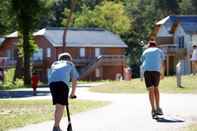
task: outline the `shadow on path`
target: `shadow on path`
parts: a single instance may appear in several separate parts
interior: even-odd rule
[[[31,91],[0,91],[0,98],[5,98],[3,99],[10,98],[17,98],[32,97],[33,96],[33,92]],[[37,91],[36,97],[37,96],[46,96],[50,94],[50,91]]]
[[[186,122],[182,119],[173,117],[165,116],[164,117],[160,117],[157,119],[156,120],[157,122],[166,123],[179,123]]]

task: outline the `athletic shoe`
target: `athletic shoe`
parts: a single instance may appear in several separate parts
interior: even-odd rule
[[[53,127],[53,131],[63,131],[58,127]]]
[[[163,115],[163,112],[161,108],[159,108],[156,110],[156,114],[159,115]]]
[[[156,111],[153,111],[151,112],[152,116],[153,119],[158,119],[158,115],[157,115]]]

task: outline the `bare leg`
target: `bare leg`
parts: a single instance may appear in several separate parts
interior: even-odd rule
[[[155,98],[154,89],[155,88],[151,87],[149,89],[149,99],[151,106],[153,112],[155,109]]]
[[[54,113],[55,122],[54,127],[59,127],[60,122],[62,118],[64,111],[64,106],[59,104],[56,104],[55,115]]]
[[[156,104],[156,105],[157,110],[160,106],[160,95],[158,87],[154,87],[155,100]]]

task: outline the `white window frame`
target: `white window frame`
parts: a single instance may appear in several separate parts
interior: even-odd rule
[[[12,50],[11,49],[7,49],[6,52],[6,57],[8,57],[8,59],[11,59],[12,55]]]
[[[50,58],[51,56],[51,48],[47,48],[47,57]]]
[[[97,68],[96,67],[95,74],[95,75],[97,78],[100,77],[100,70]]]
[[[80,57],[85,57],[85,48],[80,48]]]
[[[37,49],[37,50],[33,55],[32,59],[35,60],[43,60],[43,48],[41,48]]]
[[[101,55],[101,53],[100,48],[95,48],[95,57],[97,57]]]

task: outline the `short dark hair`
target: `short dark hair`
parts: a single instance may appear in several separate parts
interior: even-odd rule
[[[72,55],[71,57],[70,53],[66,52],[64,53],[59,54],[58,59],[59,60],[67,60],[72,61]]]
[[[193,46],[195,49],[197,46],[195,43]]]
[[[59,60],[67,60],[71,61],[71,59],[68,55],[64,55],[60,57]]]
[[[157,45],[156,41],[149,41],[148,43],[148,47],[156,47]]]

